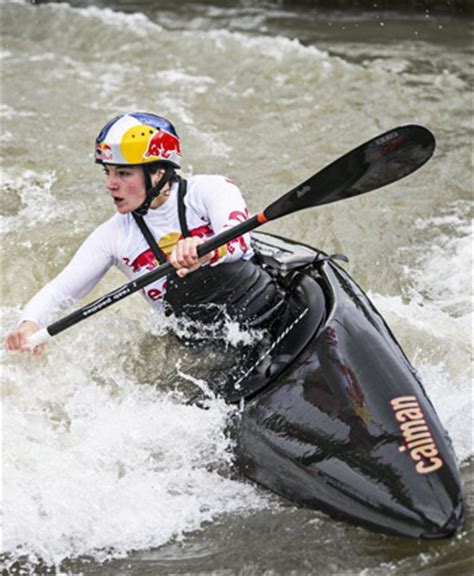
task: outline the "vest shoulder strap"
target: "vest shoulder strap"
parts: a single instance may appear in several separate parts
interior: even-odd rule
[[[167,257],[158,245],[150,230],[144,220],[142,216],[132,213],[134,219],[141,231],[152,251],[155,257],[161,265],[167,262]]]
[[[132,215],[156,258],[161,265],[167,262],[167,257],[158,245],[142,216],[132,211]],[[178,215],[182,234],[184,238],[190,237],[190,234],[186,219],[186,208],[184,200],[187,190],[187,181],[180,178],[178,188]]]
[[[178,215],[182,234],[184,238],[190,237],[189,227],[188,229],[186,218],[186,208],[184,198],[187,192],[187,181],[184,179],[180,179],[179,183],[178,192]]]

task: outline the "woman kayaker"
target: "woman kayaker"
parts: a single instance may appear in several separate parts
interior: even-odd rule
[[[270,276],[255,261],[249,235],[241,236],[207,256],[198,259],[197,250],[198,245],[223,230],[247,219],[248,212],[239,188],[230,180],[222,176],[210,175],[193,176],[186,181],[175,172],[181,165],[181,143],[174,127],[168,120],[153,114],[139,112],[117,116],[105,125],[96,140],[95,162],[103,166],[107,188],[118,212],[90,234],[63,271],[28,302],[21,314],[19,325],[6,338],[6,348],[11,351],[28,351],[28,338],[48,321],[51,314],[70,305],[87,295],[112,266],[116,266],[130,279],[140,276],[169,259],[177,273],[149,285],[143,290],[144,297],[155,308],[166,307],[178,315],[185,315],[194,320],[215,320],[224,315],[257,327],[282,305],[282,292]],[[43,347],[36,347],[32,353],[40,354]]]

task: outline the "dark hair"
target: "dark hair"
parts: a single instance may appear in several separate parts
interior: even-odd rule
[[[145,176],[145,181],[147,188],[151,187],[151,175],[155,174],[158,170],[162,169],[166,169],[171,163],[164,161],[157,161],[144,164],[142,166]],[[169,180],[170,184],[178,179],[178,175],[173,171],[172,175],[170,176]]]
[[[154,161],[156,162],[147,163],[142,165],[144,169],[144,171],[148,172],[149,174],[153,174],[160,169],[162,169],[166,168],[166,163],[162,161]]]

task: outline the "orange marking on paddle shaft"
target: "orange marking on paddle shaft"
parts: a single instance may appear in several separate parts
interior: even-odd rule
[[[264,223],[268,222],[268,218],[265,215],[263,211],[257,214],[257,219],[260,224],[264,224]]]

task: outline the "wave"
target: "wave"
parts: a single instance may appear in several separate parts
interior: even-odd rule
[[[423,231],[424,244],[417,247],[416,253],[404,270],[406,296],[389,296],[371,293],[371,298],[401,341],[404,349],[419,372],[423,383],[453,441],[459,460],[464,461],[473,456],[473,441],[466,431],[472,429],[472,375],[473,371],[472,352],[472,330],[473,320],[472,297],[472,229],[466,218],[467,201],[456,201],[446,208],[443,215],[418,220],[417,228]]]
[[[99,561],[126,556],[131,551],[153,548],[182,538],[185,533],[197,530],[205,523],[227,514],[237,514],[269,506],[266,498],[253,486],[234,477],[232,470],[232,440],[228,433],[229,420],[237,410],[216,399],[207,401],[204,408],[189,404],[178,389],[173,390],[172,375],[160,374],[171,379],[166,391],[157,383],[138,382],[133,362],[144,352],[136,345],[140,327],[122,319],[111,323],[104,318],[83,328],[81,335],[65,335],[60,345],[53,344],[43,358],[22,358],[2,352],[3,375],[3,551],[10,565],[20,560],[23,567],[41,562],[57,566],[66,558],[90,556]],[[7,320],[16,312],[12,309],[3,309],[3,320]],[[178,362],[172,371],[179,376]]]

